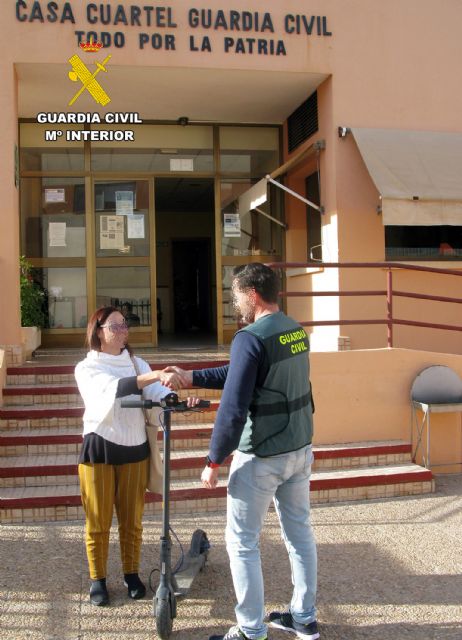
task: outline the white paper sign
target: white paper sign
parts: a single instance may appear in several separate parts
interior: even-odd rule
[[[132,191],[115,191],[116,203],[116,215],[132,215],[134,208],[134,195]]]
[[[224,237],[241,237],[241,227],[240,218],[239,214],[235,213],[224,213]]]
[[[46,188],[45,191],[45,202],[48,203],[61,202],[65,202],[65,189],[63,188],[54,189]]]
[[[50,222],[48,226],[48,230],[49,244],[50,247],[66,247],[66,222]]]
[[[102,215],[100,219],[100,249],[124,249],[124,222],[122,218],[115,216],[106,216]]]
[[[175,158],[170,160],[170,171],[194,171],[193,159],[185,159]]]
[[[144,214],[138,215],[133,215],[128,215],[126,219],[127,219],[127,238],[132,239],[144,239],[145,237]]]

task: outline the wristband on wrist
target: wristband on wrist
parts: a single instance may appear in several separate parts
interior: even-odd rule
[[[206,459],[206,466],[213,469],[221,467],[220,466],[220,464],[212,462],[209,456],[207,454]]]

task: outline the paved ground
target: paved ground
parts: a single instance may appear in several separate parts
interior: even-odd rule
[[[438,477],[436,494],[429,496],[314,506],[313,518],[319,551],[319,620],[322,640],[462,639],[462,475]],[[99,609],[88,604],[88,582],[82,522],[61,524],[35,525],[3,525],[0,530],[0,640],[149,640],[156,638],[151,599],[135,602],[128,599],[121,580],[116,535],[112,538],[108,582],[112,602],[109,607]],[[180,604],[171,640],[201,640],[233,623],[234,598],[223,540],[224,513],[189,517],[176,517],[173,523],[182,540],[187,542],[196,526],[206,529],[213,545],[206,568],[195,582],[189,598]],[[291,590],[289,569],[274,513],[270,513],[262,542],[267,608],[279,608],[285,605]],[[158,557],[159,520],[146,518],[142,577],[147,578]],[[288,634],[270,630],[269,639],[280,640]]]

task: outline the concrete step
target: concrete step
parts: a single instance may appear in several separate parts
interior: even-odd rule
[[[81,357],[70,364],[53,364],[29,363],[19,366],[12,366],[7,368],[7,385],[28,385],[62,383],[62,384],[75,383],[74,371],[76,363],[83,358]],[[150,364],[152,370],[156,370],[175,365],[187,370],[221,366],[228,364],[229,360],[215,357],[194,359],[189,356],[183,357],[168,355],[159,356],[151,355],[145,358]]]
[[[434,491],[433,475],[430,471],[413,464],[397,465],[334,471],[319,471],[312,474],[310,490],[311,503],[320,503],[367,499],[371,499],[428,493]],[[51,521],[83,518],[78,485],[65,486],[5,488],[0,490],[0,517],[2,523]],[[213,511],[225,508],[226,482],[223,478],[215,490],[204,489],[198,480],[173,480],[171,487],[171,509],[172,513]],[[161,509],[161,495],[146,493],[147,513],[159,513]]]
[[[54,454],[44,453],[20,455],[5,457],[0,460],[0,487],[67,485],[77,483],[77,464],[79,448],[78,443],[70,443],[74,450]],[[409,443],[399,442],[365,443],[353,443],[349,445],[314,447],[314,471],[362,468],[369,468],[387,465],[410,463],[411,447]],[[193,448],[183,449],[171,449],[171,469],[172,477],[194,477],[196,470],[203,467],[208,448],[208,438],[204,444],[193,441]],[[227,467],[231,459],[229,457],[223,466],[223,473],[227,473]],[[39,436],[40,440],[47,436]],[[173,429],[172,434],[178,435]]]
[[[0,469],[0,488],[13,487],[35,487],[55,485],[64,486],[78,483],[78,453],[72,454],[48,455],[32,455],[2,458]],[[171,451],[170,471],[173,478],[197,476],[197,470],[203,468],[208,449],[204,447],[185,451]],[[225,476],[232,457],[228,457],[220,471]]]
[[[56,403],[43,406],[35,404],[30,406],[12,406],[0,408],[0,431],[8,429],[54,428],[58,426],[71,427],[81,427],[84,410],[80,404],[62,405]],[[212,398],[210,408],[192,411],[185,413],[176,413],[172,415],[172,424],[181,424],[204,421],[203,415],[207,415],[207,420],[213,421],[219,403]],[[208,397],[201,394],[202,398]]]
[[[324,469],[333,469],[378,466],[390,464],[394,465],[411,462],[412,448],[411,443],[399,440],[392,440],[388,441],[371,441],[352,443],[344,443],[324,445],[314,445],[313,449],[315,460],[313,469],[317,470]]]
[[[53,404],[77,406],[84,406],[76,384],[50,383],[41,385],[21,385],[19,384],[5,387],[3,391],[4,406],[25,407],[42,404],[46,405]],[[221,395],[221,390],[189,389],[187,390],[179,390],[177,393],[180,398],[185,398],[190,395],[195,395],[204,399],[212,400],[213,399],[218,400]]]
[[[318,468],[329,468],[350,467],[405,462],[410,460],[411,452],[411,445],[407,441],[377,441],[314,446],[315,463]],[[82,428],[68,427],[59,428],[11,429],[0,430],[0,468],[1,466],[1,457],[8,457],[47,454],[71,454],[79,451],[82,440]],[[171,449],[184,451],[193,448],[208,446],[212,432],[213,422],[199,422],[187,424],[172,425],[171,434]],[[163,437],[163,432],[159,428],[158,439],[161,444]]]
[[[51,383],[46,385],[15,385],[5,387],[3,391],[4,407],[14,406],[19,407],[26,407],[32,405],[49,405],[50,403],[64,405],[84,406],[76,385],[56,383]]]
[[[320,503],[372,499],[423,494],[433,492],[435,488],[432,471],[411,463],[405,464],[349,469],[343,469],[335,471],[323,471],[313,473],[310,486],[310,498],[313,503]]]
[[[56,454],[75,453],[79,451],[82,440],[82,427],[61,427],[57,428],[6,429],[0,430],[0,468],[1,466],[1,456],[7,457],[46,454]],[[195,447],[208,445],[212,431],[213,423],[206,422],[188,424],[172,425],[171,434],[171,450],[184,450]],[[164,433],[159,429],[158,440],[161,441]]]
[[[66,487],[66,493],[61,492],[59,487],[41,487],[6,489],[0,491],[0,524],[84,519],[84,513],[81,504],[79,487],[75,485]],[[214,490],[208,490],[203,488],[200,480],[191,481],[175,480],[171,481],[170,504],[170,513],[195,513],[222,510],[226,509],[226,480],[222,479]],[[160,495],[147,492],[145,496],[145,513],[151,515],[161,514],[162,509],[162,499]]]

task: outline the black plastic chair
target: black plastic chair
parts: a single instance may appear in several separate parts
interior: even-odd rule
[[[425,467],[430,468],[431,423],[429,416],[433,413],[462,412],[462,379],[450,367],[442,365],[433,365],[422,370],[416,377],[411,388],[412,430],[412,437],[414,424],[417,432],[417,440],[413,455],[414,462],[425,430],[427,438],[426,447],[426,456],[422,450],[422,460]],[[423,413],[423,418],[420,424],[417,414],[418,409]],[[442,463],[434,466],[446,466],[450,464],[462,464],[462,462],[451,462],[446,464]]]

